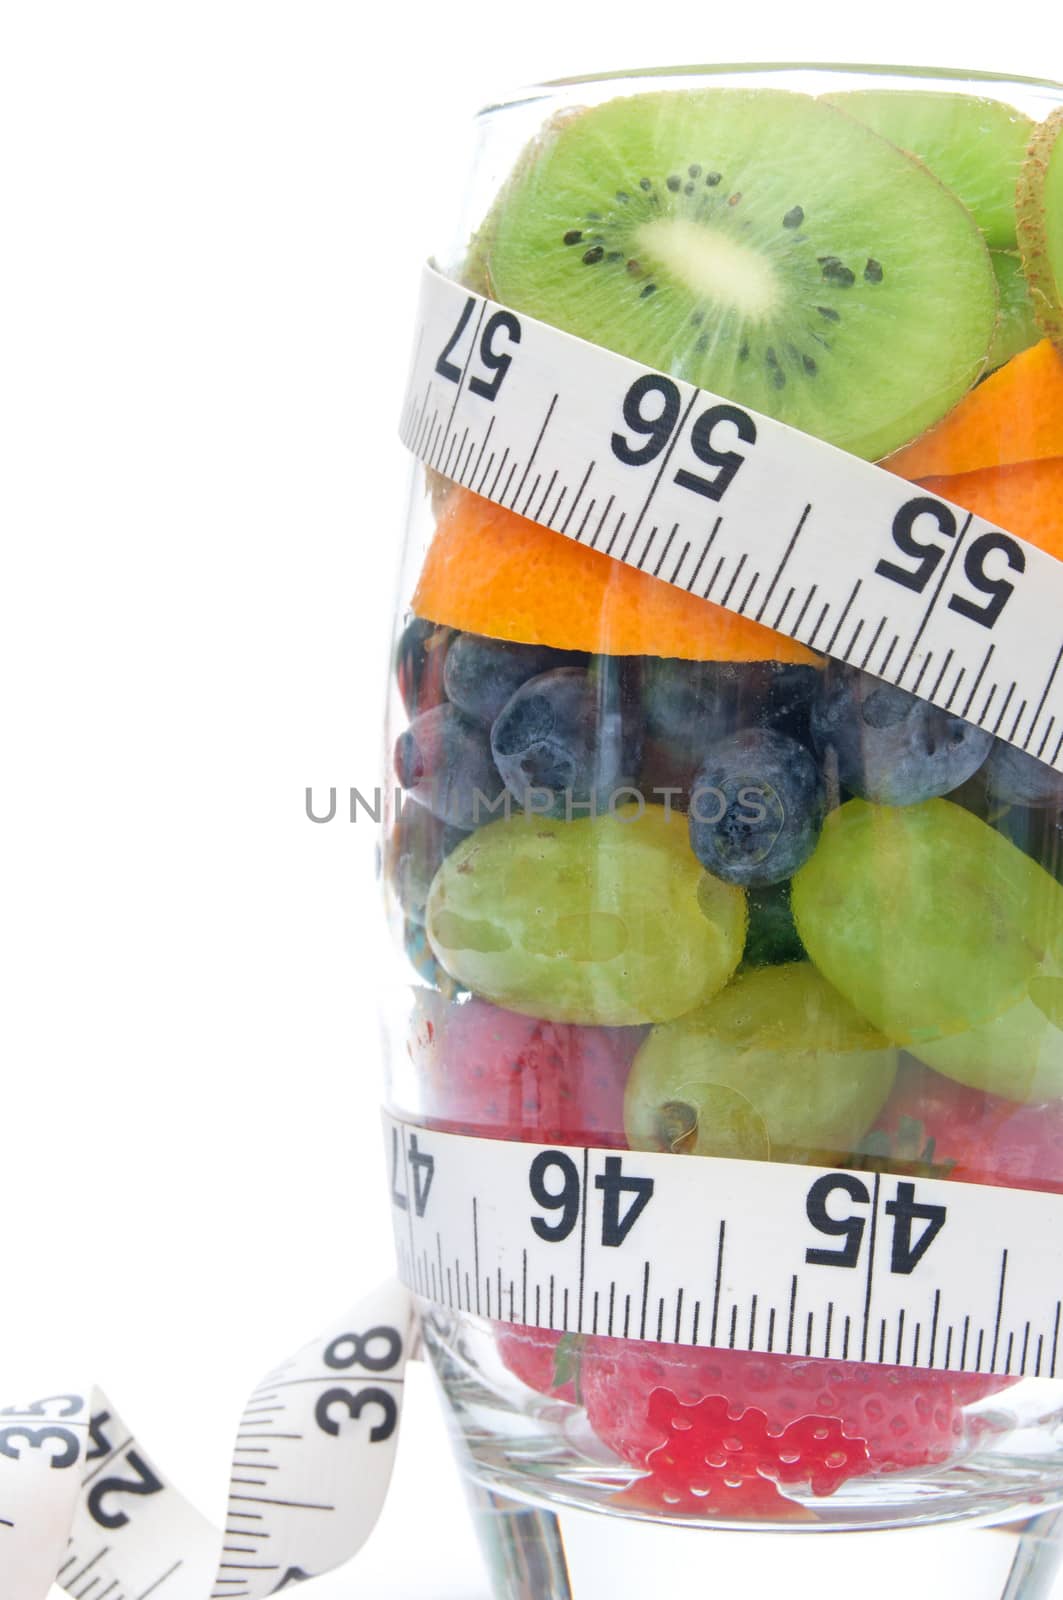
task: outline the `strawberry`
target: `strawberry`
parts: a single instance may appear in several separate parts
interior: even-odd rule
[[[637,1028],[608,1028],[555,1023],[518,1014],[476,998],[448,1003],[436,995],[424,995],[420,1020],[411,1043],[411,1054],[419,1070],[426,1123],[445,1131],[535,1143],[624,1148],[623,1097],[628,1070],[646,1030]],[[505,1366],[530,1387],[553,1398],[575,1402],[578,1397],[570,1368],[571,1343],[552,1330],[498,1325],[495,1342]]]
[[[575,1404],[580,1402],[579,1375],[579,1336],[566,1334],[548,1329],[499,1324],[495,1328],[496,1347],[507,1369],[529,1387],[551,1398]]]
[[[778,1432],[770,1429],[765,1411],[751,1406],[735,1417],[726,1398],[710,1395],[690,1405],[681,1404],[670,1390],[658,1388],[651,1393],[646,1412],[648,1424],[663,1434],[665,1441],[647,1455],[648,1479],[639,1481],[638,1501],[711,1515],[763,1518],[784,1516],[793,1504],[778,1491],[778,1482],[808,1484],[816,1495],[829,1495],[848,1477],[868,1470],[864,1441],[847,1439],[838,1420],[808,1416],[797,1419]]]
[[[922,1468],[949,1460],[965,1442],[961,1407],[1006,1382],[997,1378],[968,1383],[963,1375],[887,1366],[596,1338],[584,1342],[580,1376],[581,1395],[592,1427],[603,1443],[648,1475],[637,1488],[638,1502],[745,1517],[773,1505],[780,1514],[786,1507],[776,1485],[800,1485],[817,1495],[829,1494],[848,1479],[865,1473]]]
[[[644,1034],[644,1029],[595,1027],[551,1022],[511,1012],[475,998],[459,1003],[442,1004],[433,996],[425,1002],[424,1016],[412,1050],[420,1071],[426,1122],[447,1131],[535,1143],[625,1147],[623,1128],[623,1093],[629,1067]]]
[[[872,1130],[860,1144],[863,1156],[881,1158],[890,1169],[914,1168],[929,1175],[980,1184],[1063,1192],[1063,1099],[1039,1105],[1017,1103],[959,1083],[912,1059],[903,1062],[893,1091]]]

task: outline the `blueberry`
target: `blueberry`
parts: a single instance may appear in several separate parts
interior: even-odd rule
[[[646,730],[650,736],[662,739],[672,739],[689,733],[696,721],[714,713],[717,695],[714,678],[715,664],[674,659],[651,659],[645,662],[642,687]]]
[[[492,759],[487,730],[447,703],[420,714],[395,743],[394,765],[399,784],[412,798],[444,822],[467,831],[504,813],[500,802],[505,790]]]
[[[444,681],[447,698],[469,716],[490,726],[517,689],[529,679],[557,667],[585,664],[587,658],[575,652],[563,652],[550,647],[513,643],[463,632],[454,640],[446,654]]]
[[[726,881],[745,886],[768,886],[790,878],[815,848],[826,810],[826,795],[822,776],[810,752],[795,740],[772,729],[747,729],[719,742],[697,773],[691,796],[689,823],[691,848],[707,870]]]
[[[663,659],[647,661],[642,680],[647,731],[656,738],[689,739],[693,734],[704,745],[747,726],[779,726],[783,721],[807,715],[820,674],[815,667],[770,661],[742,663]]]
[[[1063,775],[1031,755],[1001,740],[996,740],[986,763],[986,775],[991,794],[995,800],[1038,809],[1063,804]]]
[[[594,668],[560,667],[529,680],[514,693],[492,726],[491,745],[497,767],[508,789],[520,804],[538,814],[570,818],[597,814],[608,809],[613,796],[633,779],[638,759],[637,723],[627,707],[622,663],[602,660]]]
[[[444,859],[468,833],[464,830],[445,823],[415,801],[407,800],[403,805],[386,843],[383,864],[389,882],[407,917],[415,922],[423,922],[428,893],[433,877]]]
[[[677,744],[688,750],[694,744],[704,752],[715,740],[736,730],[742,718],[743,676],[740,669],[729,663],[701,662],[673,659],[652,659],[645,664],[642,687],[646,733],[652,740]]]
[[[643,677],[643,695],[646,730],[647,772],[651,787],[677,785],[689,791],[694,774],[718,741],[744,728],[771,727],[807,743],[811,703],[820,673],[814,667],[773,662],[731,663],[664,659],[647,662]]]
[[[821,669],[805,664],[770,662],[755,665],[763,672],[759,715],[754,719],[755,725],[766,726],[788,734],[803,744],[810,744],[811,713],[822,675]]]
[[[453,630],[414,616],[405,626],[396,646],[394,662],[397,683],[407,713],[411,718],[440,704],[445,700],[444,675],[445,660],[454,635]]]
[[[991,734],[884,681],[839,664],[832,664],[824,674],[822,686],[811,716],[814,742],[823,760],[836,762],[839,783],[852,793],[874,803],[903,807],[950,793],[968,780],[981,766],[993,741]]]

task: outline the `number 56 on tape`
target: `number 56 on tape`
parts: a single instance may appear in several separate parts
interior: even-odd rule
[[[400,432],[405,444],[434,471],[573,540],[879,676],[998,735],[1057,768],[1063,761],[1063,563],[1010,533],[882,469],[789,426],[505,308],[427,268],[423,280],[419,325]]]

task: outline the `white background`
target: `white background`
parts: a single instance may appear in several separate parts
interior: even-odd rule
[[[215,1518],[222,1509],[234,1421],[255,1378],[391,1266],[376,1110],[381,1073],[373,997],[381,937],[371,826],[307,822],[303,788],[373,784],[407,466],[394,435],[419,263],[438,238],[457,182],[450,150],[479,104],[525,81],[589,70],[709,59],[908,61],[1063,76],[1063,50],[1054,0],[1002,11],[909,1],[724,6],[460,0],[412,9],[312,0],[9,0],[0,7],[0,752],[2,1100],[0,1104],[0,1390],[18,1392],[27,1372],[91,1372],[105,1385],[167,1472]],[[486,1591],[435,1405],[419,1374],[394,1504],[360,1562],[316,1594],[478,1600]]]

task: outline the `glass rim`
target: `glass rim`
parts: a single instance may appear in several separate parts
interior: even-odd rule
[[[478,109],[477,120],[502,111],[558,97],[561,92],[583,88],[598,89],[666,80],[678,86],[683,79],[702,81],[734,77],[767,78],[852,75],[864,79],[905,79],[931,87],[939,85],[946,88],[960,84],[992,86],[1001,91],[1015,89],[1063,95],[1063,82],[1037,76],[955,67],[924,66],[911,64],[810,61],[747,61],[739,62],[710,62],[625,68],[539,80],[503,93]]]

